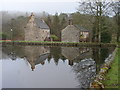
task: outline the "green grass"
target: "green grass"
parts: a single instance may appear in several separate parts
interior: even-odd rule
[[[119,80],[118,75],[119,77],[118,73],[119,69],[118,71],[118,65],[119,67],[118,63],[119,64],[118,60],[120,57],[117,56],[120,55],[120,48],[119,48],[116,54],[115,60],[113,62],[111,66],[111,68],[108,72],[105,78],[105,82],[104,80],[103,83],[105,86],[105,88],[118,88],[119,87],[118,80],[119,82],[118,78]]]
[[[118,84],[119,86],[118,86],[120,90],[120,48],[118,50]],[[119,42],[119,44],[120,44],[120,43]]]
[[[97,44],[117,44],[115,43],[104,43],[92,42],[67,42],[55,41],[5,41],[1,40],[0,42],[24,42],[28,43],[26,42],[37,43],[72,43],[77,44],[75,43],[79,44],[77,43],[84,44],[94,44],[92,45]]]

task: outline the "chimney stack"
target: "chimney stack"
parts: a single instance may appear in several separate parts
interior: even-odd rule
[[[69,19],[68,21],[69,25],[73,25],[73,23],[72,19]]]
[[[68,16],[68,23],[69,25],[73,25],[72,15],[70,13]]]
[[[31,16],[34,16],[33,12],[32,11]]]

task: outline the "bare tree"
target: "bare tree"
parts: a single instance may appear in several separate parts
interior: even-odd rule
[[[112,9],[115,15],[115,19],[117,26],[117,30],[116,34],[117,42],[120,42],[120,0],[119,0],[115,2],[112,2],[111,7],[112,5]]]
[[[99,0],[86,0],[88,1],[84,0],[80,2],[79,3],[79,7],[78,11],[85,14],[88,14],[94,17],[91,19],[92,18],[89,19],[91,22],[93,26],[93,39],[92,40],[94,41],[101,42],[101,33],[102,29],[101,31],[102,27],[102,16],[107,16],[109,13],[109,11],[108,11],[111,4],[111,2],[108,2],[104,0],[105,1]]]

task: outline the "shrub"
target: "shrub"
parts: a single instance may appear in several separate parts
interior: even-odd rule
[[[5,40],[6,40],[7,36],[6,34],[0,33],[0,39]]]
[[[58,40],[59,38],[55,35],[51,35],[51,37],[53,40],[54,41]]]
[[[107,32],[105,32],[101,34],[101,42],[106,43],[110,43],[111,39],[111,35]]]

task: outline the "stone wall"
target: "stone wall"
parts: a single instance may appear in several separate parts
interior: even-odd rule
[[[39,41],[43,41],[47,38],[45,37],[50,37],[50,30],[46,29],[38,29],[39,37]]]
[[[73,26],[74,25],[71,25],[67,26],[67,28],[63,29],[61,33],[61,38],[62,42],[79,42],[80,35],[80,31]]]
[[[37,26],[32,25],[28,25],[25,29],[25,41],[44,41],[46,37],[50,37],[50,30],[46,29],[42,29],[35,27]]]
[[[96,76],[96,77],[92,83],[91,82],[90,88],[104,88],[104,85],[102,83],[103,80],[105,80],[105,76],[110,68],[113,61],[115,57],[117,50],[117,48],[116,48],[111,55],[107,56],[109,57],[105,59],[105,63],[101,66],[101,68],[99,72]]]
[[[89,88],[90,84],[94,79],[96,75],[96,64],[94,60],[92,59],[82,59],[84,60],[80,60],[82,61],[78,63],[73,66],[73,69],[77,76],[76,78],[78,79],[79,85],[78,87],[87,90],[85,89]]]
[[[25,29],[25,41],[32,41],[36,40],[35,37],[37,36],[35,32],[37,29],[34,23],[32,22],[33,23],[29,22],[28,23]]]

